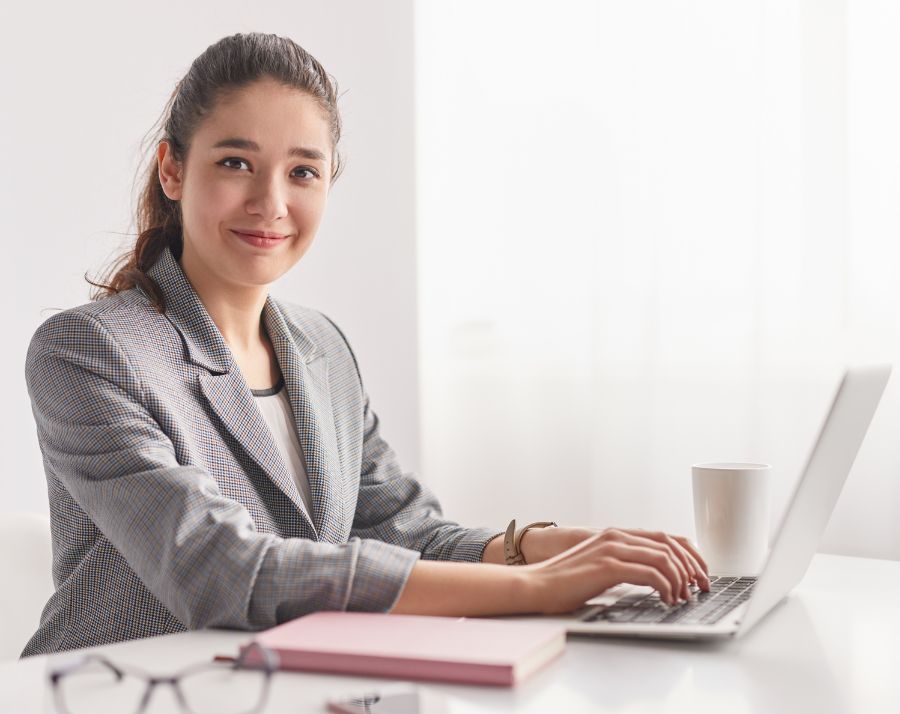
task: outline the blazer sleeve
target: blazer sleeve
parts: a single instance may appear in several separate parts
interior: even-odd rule
[[[481,562],[487,542],[504,532],[486,528],[467,528],[442,517],[442,509],[434,493],[409,473],[403,473],[394,451],[380,435],[378,417],[371,407],[369,397],[363,385],[358,363],[347,338],[332,320],[324,315],[341,336],[354,361],[364,396],[364,437],[358,497],[351,536],[382,541],[420,552],[423,559]]]
[[[46,470],[60,481],[101,532],[123,556],[147,588],[190,630],[210,626],[244,629],[260,629],[313,610],[388,610],[393,606],[420,553],[396,545],[352,537],[347,544],[330,544],[257,532],[249,512],[242,505],[222,495],[211,474],[202,467],[179,465],[174,446],[146,405],[141,381],[122,349],[100,320],[87,313],[68,311],[53,316],[39,327],[28,348],[26,378]]]

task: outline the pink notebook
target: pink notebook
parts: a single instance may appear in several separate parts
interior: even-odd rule
[[[278,652],[282,669],[475,684],[514,685],[562,653],[565,645],[565,629],[560,625],[541,623],[374,613],[329,611],[314,613],[282,624],[256,635],[255,641]]]

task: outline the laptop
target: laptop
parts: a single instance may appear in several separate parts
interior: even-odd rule
[[[788,503],[765,563],[758,576],[720,577],[710,574],[711,588],[709,594],[691,586],[696,600],[672,607],[665,605],[653,589],[645,586],[619,585],[590,600],[579,611],[563,616],[509,616],[501,619],[559,621],[571,634],[699,640],[726,639],[743,635],[787,596],[806,573],[879,402],[891,371],[890,364],[848,368],[845,372],[802,474]]]

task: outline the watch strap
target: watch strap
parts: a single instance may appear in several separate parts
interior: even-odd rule
[[[516,522],[514,518],[507,527],[504,539],[504,549],[505,561],[507,565],[522,565],[527,564],[520,547],[521,539],[528,530],[534,528],[541,528],[553,526],[557,526],[556,522],[548,521],[533,522],[516,531]]]

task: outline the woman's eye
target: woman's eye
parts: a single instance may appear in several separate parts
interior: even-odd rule
[[[242,164],[249,168],[249,165],[246,160],[235,157],[229,157],[217,162],[221,165],[229,169],[240,170]],[[306,167],[298,167],[294,170],[296,177],[306,179],[318,177],[318,174],[314,169]],[[306,175],[297,175],[301,173]]]
[[[228,165],[231,163],[244,164],[248,163],[242,159],[231,157],[221,160],[219,164],[225,166],[228,168],[239,168],[234,166]]]

